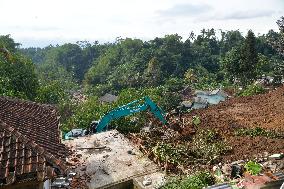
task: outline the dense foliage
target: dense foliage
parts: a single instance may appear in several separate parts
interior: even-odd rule
[[[241,87],[246,89],[239,94],[245,96],[263,92],[261,88],[253,85],[254,81],[264,76],[271,76],[275,78],[275,84],[279,83],[283,77],[283,42],[284,37],[283,18],[277,22],[280,32],[270,31],[266,34],[257,36],[251,31],[244,35],[239,31],[222,31],[218,33],[213,29],[203,29],[199,35],[192,33],[186,40],[177,34],[168,35],[147,41],[128,38],[123,39],[119,38],[113,43],[90,43],[86,41],[80,41],[75,44],[70,43],[42,48],[20,48],[20,44],[16,43],[9,35],[0,36],[0,95],[10,96],[32,100],[42,103],[54,104],[59,108],[65,128],[78,127],[87,127],[93,119],[97,119],[111,109],[149,94],[166,112],[174,108],[182,101],[180,94],[182,90],[187,87],[194,89],[213,89],[221,86],[226,87],[234,86],[234,88]],[[106,93],[111,93],[119,96],[119,101],[113,104],[102,105],[98,102],[98,98]],[[74,100],[74,96],[78,92],[87,98],[86,102]],[[136,114],[141,124],[146,118],[144,114]],[[134,117],[121,119],[125,123]],[[119,125],[117,120],[113,125]]]
[[[20,54],[16,52],[17,45],[12,38],[8,35],[4,36],[0,36],[0,94],[7,96],[14,96],[25,99],[29,99],[33,100],[36,96],[36,94],[38,87],[38,81],[35,72],[33,63],[25,57]]]

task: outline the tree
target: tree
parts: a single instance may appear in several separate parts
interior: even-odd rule
[[[284,58],[284,17],[281,17],[281,19],[277,21],[278,26],[280,31],[279,33],[274,32],[270,32],[269,38],[269,42],[275,50],[279,53],[280,57]],[[281,61],[277,61],[276,65],[275,63],[274,66],[274,75],[277,81],[277,83],[280,83],[284,75],[284,63],[283,58]]]
[[[145,76],[148,86],[157,86],[161,83],[162,79],[162,73],[163,75],[161,68],[161,62],[158,61],[156,57],[154,57],[149,61],[148,66],[146,71]]]
[[[15,53],[18,48],[19,48],[20,44],[21,43],[17,43],[9,36],[11,35],[0,35],[0,48],[5,48],[12,53]]]
[[[256,78],[256,67],[258,63],[258,55],[256,49],[256,39],[254,33],[250,30],[249,30],[245,40],[244,43],[244,44],[241,50],[241,59],[240,66],[241,78],[240,78],[242,83],[246,85],[250,83],[252,80]]]
[[[233,31],[229,31],[225,32],[221,31],[221,35],[220,46],[221,55],[224,55],[233,48],[239,46],[243,43],[244,39],[244,38],[239,30],[231,30]]]
[[[274,47],[279,53],[280,54],[283,56],[284,56],[284,16],[282,17],[281,18],[281,19],[277,21],[277,24],[279,28],[280,32],[279,40],[278,41],[274,41],[273,44]]]
[[[246,37],[244,42],[241,46],[233,48],[232,50],[227,53],[226,54],[222,61],[223,65],[224,70],[225,68],[227,78],[234,82],[236,78],[243,85],[245,86],[249,84],[252,80],[256,78],[257,73],[258,55],[256,51],[256,40],[254,35],[252,31],[249,31]]]
[[[31,61],[22,56],[18,54],[11,54],[11,60],[6,58],[3,54],[0,53],[0,81],[1,95],[17,97],[27,99],[33,100],[36,96],[36,94],[38,87],[38,82],[37,77],[35,73],[34,66]]]

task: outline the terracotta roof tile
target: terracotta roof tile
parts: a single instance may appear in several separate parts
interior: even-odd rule
[[[64,145],[60,143],[60,138],[58,125],[59,123],[56,110],[50,106],[37,104],[32,102],[16,100],[4,97],[0,97],[0,185],[31,179],[44,180],[46,176],[51,176],[56,168],[60,173],[66,171],[65,163],[61,160],[67,155],[67,149]]]
[[[48,105],[44,105],[28,101],[25,101],[3,97],[0,97],[0,120],[4,122],[13,128],[17,129],[21,134],[29,137],[34,142],[42,147],[48,152],[52,154],[57,157],[66,157],[67,153],[66,147],[60,143],[59,120],[56,109],[53,107]]]

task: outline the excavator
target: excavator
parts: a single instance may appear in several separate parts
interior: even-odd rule
[[[156,105],[148,96],[146,96],[138,100],[135,100],[125,105],[119,107],[111,111],[106,114],[98,121],[93,121],[91,124],[89,132],[87,132],[87,130],[80,129],[76,129],[72,130],[65,134],[65,139],[69,139],[71,137],[82,136],[91,133],[98,133],[107,130],[107,126],[108,126],[110,122],[116,119],[130,115],[138,112],[150,110],[154,115],[157,118],[165,125],[168,123],[164,117],[164,113],[161,109],[161,108]]]

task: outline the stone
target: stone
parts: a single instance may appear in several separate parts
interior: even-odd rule
[[[144,179],[142,183],[144,186],[148,186],[152,184],[152,179],[149,177],[144,177]]]
[[[269,153],[268,152],[264,152],[263,155],[264,157],[268,157],[269,155]]]
[[[269,157],[269,158],[274,159],[282,159],[284,156],[284,154],[282,153],[278,154],[274,154],[270,156]]]
[[[237,160],[239,161],[235,161],[230,164],[232,165],[237,165],[244,164],[246,162],[243,160]]]
[[[224,175],[229,176],[227,175],[231,175],[232,168],[231,165],[227,164],[224,164],[221,169],[224,174]]]

